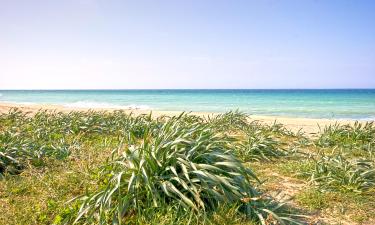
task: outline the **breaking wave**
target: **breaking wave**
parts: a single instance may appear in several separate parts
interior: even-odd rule
[[[76,101],[78,102],[64,104],[63,106],[71,108],[96,108],[115,109],[135,109],[146,110],[151,109],[149,106],[145,105],[138,105],[134,104],[128,105],[122,105],[107,103],[103,102],[99,102],[81,101]]]

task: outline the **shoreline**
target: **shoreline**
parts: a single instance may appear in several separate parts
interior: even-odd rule
[[[306,118],[296,117],[274,116],[253,115],[249,115],[251,121],[259,121],[263,123],[270,124],[274,123],[276,121],[283,124],[287,128],[294,132],[301,130],[310,136],[319,132],[319,126],[323,128],[328,125],[337,123],[344,124],[352,124],[356,121],[367,122],[365,121],[350,119],[324,119]],[[44,110],[64,112],[81,111],[107,111],[122,110],[126,113],[131,113],[135,115],[152,113],[153,116],[157,117],[163,115],[171,116],[178,115],[183,111],[166,111],[147,109],[135,109],[113,108],[97,108],[75,107],[68,107],[60,105],[48,104],[30,104],[10,103],[6,103],[0,102],[0,113],[4,113],[8,112],[12,108],[18,108],[23,111],[34,113],[40,110]],[[197,112],[191,111],[190,114],[201,116],[206,116],[219,114],[221,113],[215,112]],[[370,121],[375,121],[373,120],[367,120]]]

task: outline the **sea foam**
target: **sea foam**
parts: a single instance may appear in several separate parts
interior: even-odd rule
[[[81,101],[80,101],[76,101],[78,102],[63,104],[63,106],[71,108],[95,108],[114,109],[135,109],[146,110],[151,109],[149,106],[145,105],[138,105],[134,104],[128,105],[121,105],[108,103],[102,102]]]
[[[27,106],[34,105],[38,105],[38,103],[34,102],[30,102],[14,101],[1,101],[1,103],[12,104],[23,105]]]

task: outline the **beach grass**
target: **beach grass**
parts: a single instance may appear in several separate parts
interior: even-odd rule
[[[337,222],[355,224],[371,221],[375,216],[375,168],[373,155],[375,139],[374,123],[356,123],[352,125],[333,125],[325,127],[315,136],[306,136],[301,132],[292,132],[279,123],[267,124],[251,120],[247,114],[236,111],[208,116],[199,116],[183,113],[177,116],[130,115],[122,111],[109,112],[101,111],[72,112],[42,111],[30,114],[15,108],[0,115],[0,205],[1,209],[0,224],[216,224],[283,224],[330,223]]]

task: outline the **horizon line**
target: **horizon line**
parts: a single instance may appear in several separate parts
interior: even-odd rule
[[[137,89],[133,88],[127,89],[116,88],[112,89],[108,88],[94,88],[72,89],[0,89],[0,91],[136,91],[141,90],[148,91],[167,90],[165,91],[172,90],[177,90],[175,91],[182,90],[180,91],[187,90],[192,90],[190,91],[198,90],[196,91],[203,90],[375,90],[375,87],[371,88],[141,88]]]

